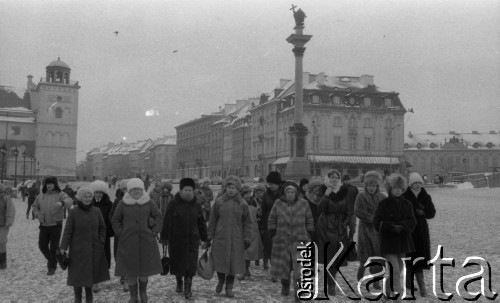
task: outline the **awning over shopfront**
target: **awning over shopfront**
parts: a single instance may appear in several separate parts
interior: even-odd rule
[[[309,155],[308,157],[310,161],[314,161],[317,163],[334,163],[357,164],[362,164],[385,165],[398,165],[401,163],[397,157],[392,157],[392,163],[390,157],[374,157],[352,156],[344,156],[322,155]]]
[[[272,165],[278,165],[287,164],[287,162],[288,162],[290,158],[288,157],[284,157],[280,158],[273,162]]]

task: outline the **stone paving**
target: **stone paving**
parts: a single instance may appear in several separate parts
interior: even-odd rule
[[[499,292],[500,272],[500,241],[497,233],[500,228],[500,218],[499,205],[500,189],[478,189],[472,190],[441,189],[429,191],[436,203],[437,217],[429,221],[433,246],[431,254],[435,255],[437,243],[444,246],[445,257],[453,257],[456,261],[455,270],[447,266],[445,277],[445,290],[455,294],[453,301],[461,301],[455,291],[455,283],[463,274],[478,271],[477,267],[462,270],[461,265],[467,256],[477,255],[486,259],[491,264],[493,290]],[[73,302],[73,290],[66,285],[67,272],[58,269],[54,276],[46,276],[46,262],[38,248],[38,221],[25,218],[26,203],[14,198],[16,209],[16,220],[9,234],[8,251],[8,269],[0,272],[0,302]],[[271,281],[269,272],[257,267],[252,263],[251,270],[252,278],[242,281],[235,280],[235,300],[214,293],[217,278],[207,281],[195,276],[193,290],[194,296],[191,301],[202,302],[281,302],[292,301],[292,297],[285,298],[280,295],[280,283]],[[184,302],[184,298],[175,292],[175,277],[158,275],[150,278],[148,292],[151,302]],[[100,292],[94,295],[94,302],[127,302],[129,295],[123,292],[118,278],[114,276],[114,260],[110,272],[113,279],[104,283]],[[425,273],[428,296],[425,300],[417,296],[417,302],[439,302],[432,294],[432,270]],[[342,270],[344,274],[351,281],[355,281],[358,262],[354,262]],[[331,302],[344,302],[348,300],[344,295],[337,295]],[[472,283],[471,290],[479,290],[478,282]],[[320,290],[324,286],[320,280]]]

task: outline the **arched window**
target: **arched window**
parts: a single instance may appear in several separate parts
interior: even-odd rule
[[[64,82],[65,84],[69,84],[69,77],[68,73],[65,73],[64,76]]]
[[[54,82],[54,74],[55,73],[51,72],[49,74],[49,79],[46,80],[49,82]]]
[[[63,78],[62,71],[61,73],[60,71],[56,73],[56,81],[54,82],[61,83],[63,82]]]
[[[63,112],[61,108],[59,107],[58,106],[55,110],[55,118],[62,118],[62,114]]]

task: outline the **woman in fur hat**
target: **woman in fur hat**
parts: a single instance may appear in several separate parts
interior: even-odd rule
[[[252,222],[252,236],[251,245],[245,251],[245,272],[243,275],[239,276],[239,280],[243,280],[247,277],[251,276],[249,269],[251,260],[258,261],[263,257],[263,251],[257,218],[258,208],[257,202],[255,200],[252,196],[252,191],[251,187],[247,184],[242,184],[241,194],[242,196],[248,204],[251,218]]]
[[[379,234],[373,223],[375,212],[380,201],[387,197],[379,191],[382,184],[382,175],[376,171],[368,171],[364,177],[364,191],[358,194],[355,201],[354,213],[359,219],[357,252],[360,263],[358,270],[357,277],[358,281],[362,279],[364,275],[365,269],[364,265],[368,258],[374,256],[381,256]],[[376,266],[371,266],[369,269],[371,274],[380,272],[381,268],[376,268]],[[380,285],[379,281],[375,281],[375,289],[380,289]]]
[[[403,193],[407,186],[406,179],[399,174],[391,174],[386,180],[384,185],[388,194],[388,197],[380,201],[377,207],[373,221],[375,226],[380,234],[380,242],[381,252],[385,259],[392,265],[393,273],[393,283],[394,287],[391,291],[402,293],[401,282],[400,280],[403,267],[403,263],[402,259],[406,254],[414,251],[414,245],[411,235],[416,225],[416,221],[411,203],[403,197]]]
[[[314,227],[313,220],[310,208],[307,202],[298,196],[298,186],[294,183],[290,181],[286,181],[283,185],[284,191],[284,195],[275,202],[270,214],[268,224],[269,229],[273,235],[273,247],[271,261],[271,273],[274,279],[281,279],[282,288],[280,293],[284,296],[288,296],[290,288],[290,274],[293,269],[295,275],[293,284],[296,295],[297,293],[297,280],[300,270],[297,265],[297,246],[302,242],[306,243],[311,241],[311,235],[314,231]]]
[[[108,270],[111,265],[111,255],[110,240],[114,235],[109,215],[113,205],[109,197],[108,193],[109,185],[105,182],[97,180],[90,184],[90,188],[92,189],[94,198],[93,198],[92,202],[95,207],[99,208],[101,212],[105,222],[106,228],[106,237],[104,246],[106,258],[108,263]],[[95,284],[93,289],[95,293],[100,290],[98,284]]]
[[[56,253],[58,248],[62,230],[63,214],[63,207],[70,209],[73,204],[73,200],[66,193],[62,192],[58,185],[58,181],[56,177],[47,177],[42,188],[42,193],[38,195],[32,207],[35,217],[37,217],[40,223],[39,243],[39,248],[47,260],[47,264],[48,270],[47,275],[54,275],[57,267]]]
[[[430,238],[427,220],[434,218],[436,211],[431,197],[423,187],[424,181],[418,173],[414,172],[409,175],[409,186],[403,195],[405,199],[409,200],[412,204],[417,223],[412,235],[415,248],[415,252],[407,255],[409,257],[415,258],[422,257],[425,259],[418,262],[416,266],[407,268],[407,272],[406,285],[408,289],[413,289],[413,273],[415,276],[419,287],[420,295],[423,297],[427,296],[423,272],[423,269],[429,269],[427,261],[431,260],[430,247]]]
[[[252,198],[256,205],[257,209],[256,218],[258,226],[258,230],[260,241],[261,241],[262,249],[264,249],[264,246],[262,242],[264,232],[263,227],[262,212],[262,208],[263,198],[265,193],[267,189],[265,185],[261,183],[258,183],[254,189],[253,196]],[[264,252],[262,252],[262,255],[259,260],[256,260],[255,263],[256,266],[260,266],[260,261],[264,256]]]
[[[218,283],[216,287],[216,293],[220,293],[226,283],[226,295],[232,299],[234,296],[233,287],[235,275],[241,274],[245,273],[244,250],[251,246],[252,234],[252,223],[248,204],[241,196],[239,192],[241,189],[241,182],[237,176],[230,176],[224,181],[226,189],[224,195],[215,201],[210,218],[208,229],[208,243],[212,242],[212,253],[214,265],[214,269],[217,273],[218,279]]]
[[[168,243],[168,248],[170,259],[170,273],[176,277],[177,284],[176,289],[177,293],[184,293],[184,297],[189,300],[192,296],[192,280],[196,273],[200,241],[207,241],[207,226],[203,214],[202,206],[197,199],[195,193],[195,181],[190,178],[182,178],[179,185],[180,190],[168,206],[161,234],[160,242],[164,243]]]
[[[314,221],[314,225],[315,227],[317,223],[320,215],[320,213],[318,209],[319,204],[324,194],[322,187],[324,183],[318,179],[314,179],[309,182],[309,189],[306,193],[305,199],[308,201]]]
[[[63,255],[69,248],[69,258],[71,261],[68,267],[67,285],[74,287],[75,302],[82,302],[82,288],[85,288],[86,296],[86,302],[92,302],[93,298],[92,290],[92,286],[110,279],[108,263],[106,259],[104,246],[106,235],[106,226],[101,212],[98,208],[93,206],[93,190],[89,187],[82,187],[76,192],[77,206],[70,210],[65,227],[60,247],[60,251]]]
[[[325,184],[327,188],[324,195],[321,200],[318,207],[320,214],[315,230],[315,235],[321,252],[329,241],[327,252],[326,260],[323,253],[319,253],[319,264],[328,264],[333,258],[340,248],[341,241],[346,249],[348,242],[348,229],[352,214],[348,205],[348,189],[340,184],[341,176],[337,170],[332,170],[328,172]],[[335,282],[328,274],[328,295],[335,296]],[[330,273],[333,277],[337,274],[333,265],[330,269]],[[347,265],[347,262],[341,265]]]
[[[145,190],[143,181],[138,178],[131,178],[127,184],[127,192],[119,203],[112,218],[112,224],[115,234],[120,237],[118,244],[116,262],[115,275],[127,278],[130,294],[130,302],[138,302],[138,293],[137,284],[139,284],[139,293],[141,302],[148,302],[147,291],[148,277],[162,272],[162,267],[161,260],[156,238],[161,229],[163,221],[162,215]]]

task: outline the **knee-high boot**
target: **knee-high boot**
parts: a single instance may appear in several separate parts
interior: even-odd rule
[[[226,295],[230,298],[234,298],[235,294],[234,296],[233,288],[234,280],[235,276],[233,275],[227,275],[226,278]]]
[[[218,283],[216,287],[216,293],[221,293],[225,282],[226,276],[224,273],[221,273],[217,272],[218,279]]]
[[[281,295],[283,296],[287,296],[289,295],[290,287],[290,280],[288,280],[282,279],[281,282],[282,287],[281,291]]]
[[[184,293],[185,299],[190,299],[192,296],[192,277],[188,276],[185,276],[184,281]]]
[[[80,287],[74,287],[74,295],[75,297],[74,302],[77,303],[82,303],[82,288]]]
[[[148,301],[147,290],[148,280],[144,281],[141,281],[139,278],[139,294],[141,302],[142,303],[147,303]]]
[[[176,292],[178,293],[182,293],[184,291],[183,288],[183,283],[182,276],[176,276],[176,283],[177,281]]]
[[[93,294],[92,287],[85,287],[86,303],[92,303],[93,301]]]

